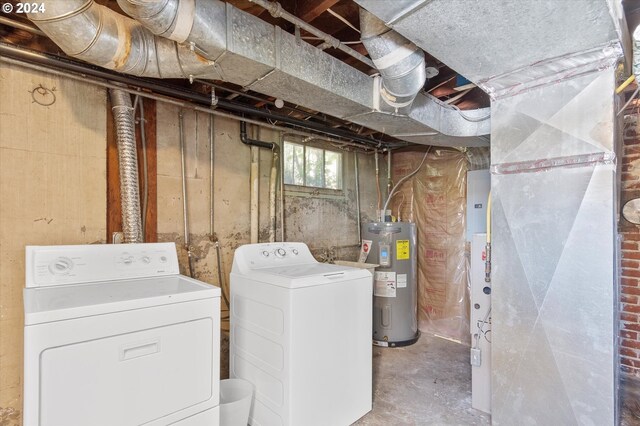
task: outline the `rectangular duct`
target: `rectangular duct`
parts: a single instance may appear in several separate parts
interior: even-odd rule
[[[91,0],[50,0],[46,11],[41,14],[31,13],[27,16],[68,54],[94,64],[134,75],[164,78],[189,78],[220,79],[339,118],[365,115],[369,113],[384,114],[388,120],[364,120],[370,128],[390,134],[385,129],[390,128],[398,138],[417,143],[431,144],[432,140],[429,136],[436,135],[440,143],[451,146],[483,145],[489,130],[488,108],[466,114],[484,115],[484,120],[474,121],[454,108],[440,103],[433,97],[422,95],[409,112],[409,106],[386,112],[382,102],[380,79],[367,75],[297,37],[259,18],[218,0],[196,2],[192,11],[179,0],[151,1],[119,0],[119,5],[133,20]],[[406,127],[412,128],[405,139]],[[444,134],[454,136],[450,140]],[[120,49],[125,44],[129,49]]]
[[[573,53],[598,48],[602,49],[627,38],[624,16],[620,1],[612,0],[573,0],[569,1],[547,0],[523,1],[509,3],[502,0],[488,0],[464,2],[445,0],[402,0],[390,1],[368,0],[354,0],[360,5],[384,21],[387,25],[491,94],[493,85],[492,80],[511,73],[527,74],[529,66]]]
[[[492,196],[493,200],[492,341],[493,392],[492,397],[492,424],[497,425],[613,425],[617,423],[617,377],[618,295],[616,241],[617,223],[615,101],[614,97],[616,57],[612,57],[607,67],[550,85],[531,89],[515,96],[500,98],[492,102]]]

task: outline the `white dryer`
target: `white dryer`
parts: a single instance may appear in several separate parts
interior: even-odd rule
[[[180,275],[175,245],[171,243],[64,246],[33,246],[26,249],[24,385],[24,426],[98,426],[155,425],[206,426],[219,424],[219,351],[220,289]]]
[[[254,384],[256,390],[249,422],[254,426],[298,425],[311,426],[348,426],[372,409],[372,277],[370,271],[342,266],[318,263],[304,243],[267,243],[241,246],[236,250],[231,275],[231,317],[230,376],[248,380]]]

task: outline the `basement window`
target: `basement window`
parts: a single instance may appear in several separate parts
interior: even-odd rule
[[[342,153],[295,143],[284,142],[284,183],[288,185],[293,185],[317,188],[323,188],[337,190],[342,190],[343,185],[342,178]]]

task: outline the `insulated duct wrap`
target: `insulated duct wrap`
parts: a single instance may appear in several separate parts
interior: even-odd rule
[[[466,174],[468,167],[467,154],[455,150],[437,149],[431,151],[420,171],[406,182],[393,197],[391,205],[392,214],[404,221],[416,222],[418,231],[418,323],[421,331],[442,336],[464,343],[469,343],[469,284],[467,279],[465,255],[466,243]],[[412,171],[419,165],[424,154],[420,152],[403,152],[394,154],[393,180],[397,181]]]
[[[617,218],[616,135],[616,60],[603,70],[596,61],[593,71],[494,101],[491,156],[492,224],[492,421],[494,425],[534,424],[545,425],[617,425],[617,411],[619,307]]]
[[[110,95],[115,126],[118,152],[121,204],[123,233],[125,243],[138,243],[143,242],[141,219],[138,173],[138,167],[133,109],[129,93],[111,88]]]

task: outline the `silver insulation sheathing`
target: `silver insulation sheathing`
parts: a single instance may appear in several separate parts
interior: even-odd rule
[[[138,243],[143,242],[142,232],[140,202],[138,174],[138,166],[135,133],[134,111],[129,93],[111,88],[110,93],[114,121],[116,128],[116,134],[119,162],[120,188],[121,200],[122,222],[125,243]]]

